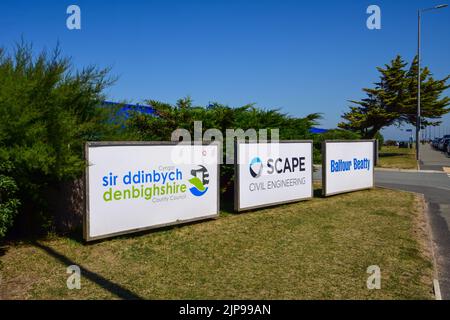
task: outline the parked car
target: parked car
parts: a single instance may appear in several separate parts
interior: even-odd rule
[[[439,141],[437,149],[439,150],[443,150],[443,145],[444,139],[441,138]]]
[[[410,144],[408,142],[404,141],[400,141],[398,145],[399,148],[409,148],[410,146]]]
[[[450,158],[450,142],[447,146],[447,154]]]
[[[438,148],[441,152],[442,151],[446,152],[448,144],[450,143],[450,138],[444,138],[440,140]]]
[[[440,143],[440,138],[436,138],[435,139],[434,138],[432,142],[432,146],[434,149],[438,149],[439,141]]]
[[[431,145],[434,149],[436,144],[437,138],[434,138],[431,142]]]

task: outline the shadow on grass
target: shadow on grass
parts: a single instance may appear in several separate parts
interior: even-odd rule
[[[58,234],[58,236],[66,237],[82,245],[86,244],[83,237],[83,231],[82,227],[80,227],[75,229],[70,232],[67,232],[62,234]]]
[[[220,211],[229,214],[236,213],[234,207],[234,200],[232,199],[221,199],[220,204]]]
[[[404,156],[413,156],[413,154],[407,153],[380,153],[379,156],[380,158],[387,157]]]
[[[322,193],[323,192],[322,188],[314,188],[314,198],[325,198]]]
[[[76,241],[80,244],[84,246],[91,246],[107,241],[122,239],[135,239],[143,236],[150,235],[154,233],[160,233],[173,231],[182,228],[193,225],[202,224],[209,221],[213,221],[221,217],[218,214],[217,218],[213,218],[201,219],[193,221],[177,223],[170,225],[160,227],[150,228],[145,230],[126,233],[125,234],[112,236],[101,239],[93,240],[86,242],[79,234],[74,236],[81,239],[79,241],[72,237],[66,236],[72,240]]]
[[[104,289],[110,292],[120,298],[130,300],[142,300],[143,298],[129,290],[87,269],[71,260],[67,257],[61,254],[53,249],[42,244],[34,240],[33,245],[39,248],[58,260],[66,266],[75,265],[79,266],[81,271],[81,275],[86,278],[100,286]]]

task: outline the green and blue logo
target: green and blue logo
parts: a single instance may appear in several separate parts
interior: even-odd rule
[[[191,183],[192,187],[189,189],[192,194],[197,197],[203,196],[208,190],[207,184],[208,186],[209,182],[209,174],[207,170],[204,166],[201,165],[196,169],[191,170],[191,174],[193,177],[188,181]]]

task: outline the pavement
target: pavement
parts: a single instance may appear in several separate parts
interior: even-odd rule
[[[433,149],[428,145],[422,145],[421,155],[420,170],[395,171],[391,170],[375,170],[375,182],[376,186],[424,194],[428,207],[428,219],[431,229],[433,246],[437,264],[437,273],[442,299],[450,300],[450,158],[446,156],[442,153]],[[314,174],[314,180],[321,180],[321,170],[317,170]]]
[[[443,152],[436,151],[428,144],[424,144],[426,145],[421,145],[421,160],[419,163],[420,170],[431,170],[444,171],[443,167],[446,167],[450,169],[450,157],[446,156]]]

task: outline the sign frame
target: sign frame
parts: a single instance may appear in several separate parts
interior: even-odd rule
[[[273,207],[285,204],[296,203],[313,199],[314,197],[314,181],[313,176],[314,172],[313,153],[314,150],[313,145],[313,140],[281,140],[276,142],[266,141],[256,141],[252,140],[248,141],[244,141],[234,140],[234,167],[235,171],[234,188],[234,211],[239,213],[247,211],[251,211],[256,209]],[[309,143],[311,146],[311,197],[294,199],[290,200],[277,202],[268,204],[258,205],[249,207],[241,208],[239,196],[240,192],[239,186],[240,182],[239,177],[239,166],[238,162],[239,146],[241,144],[253,144],[251,143],[262,144],[278,144],[301,143]]]
[[[322,195],[325,197],[333,196],[335,195],[348,193],[365,190],[369,190],[375,188],[375,181],[374,177],[375,173],[375,160],[373,164],[372,177],[372,187],[354,189],[346,191],[330,193],[326,193],[326,173],[327,168],[326,147],[326,143],[363,143],[372,142],[373,144],[372,148],[373,158],[375,159],[375,154],[374,155],[375,150],[376,140],[374,139],[366,139],[364,140],[324,140],[321,147],[322,159]]]
[[[222,151],[219,143],[214,141],[210,142],[205,142],[199,143],[194,141],[190,143],[167,141],[86,141],[84,149],[85,167],[83,179],[84,183],[84,198],[83,231],[83,237],[86,242],[101,240],[120,236],[173,226],[177,225],[181,225],[204,220],[216,219],[219,217],[220,209],[220,167]],[[95,147],[134,146],[177,146],[175,145],[188,146],[203,146],[216,145],[218,150],[217,155],[217,212],[213,214],[192,219],[178,220],[172,222],[120,231],[98,236],[91,237],[89,234],[90,229],[89,220],[90,215],[89,200],[89,148]]]

